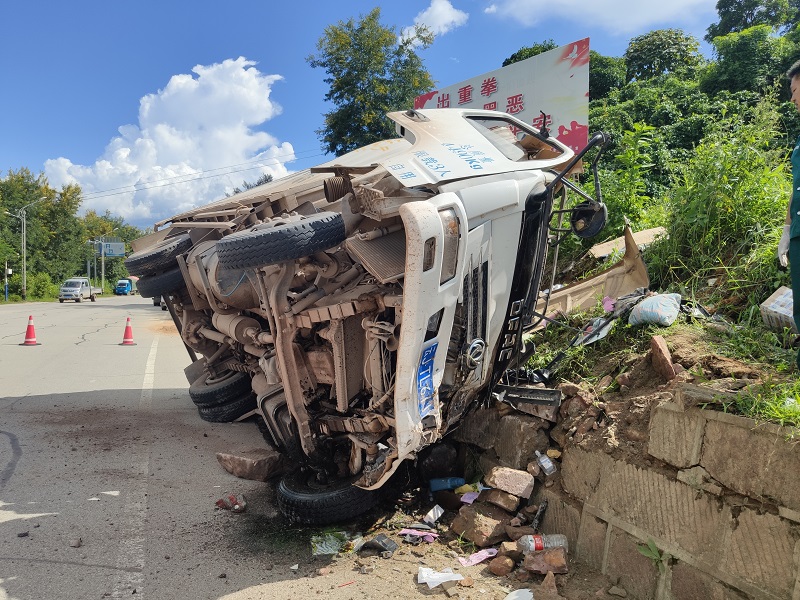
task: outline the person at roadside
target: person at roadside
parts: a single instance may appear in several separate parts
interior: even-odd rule
[[[799,136],[791,155],[792,177],[792,192],[787,207],[786,217],[781,238],[778,247],[778,258],[781,265],[786,267],[788,261],[790,270],[791,286],[793,294],[793,317],[796,326],[800,332],[800,138]],[[786,73],[790,81],[791,101],[800,113],[800,60],[797,60]],[[800,350],[796,361],[800,369]]]

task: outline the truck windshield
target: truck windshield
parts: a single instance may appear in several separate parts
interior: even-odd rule
[[[509,160],[517,162],[528,159],[536,154],[535,149],[539,149],[544,146],[551,148],[561,154],[560,150],[547,142],[543,137],[532,130],[520,128],[519,124],[502,118],[494,117],[470,117],[466,120],[477,130],[496,148],[506,156]]]
[[[65,282],[63,287],[72,288],[76,288],[81,286],[81,282],[79,281],[69,280]]]

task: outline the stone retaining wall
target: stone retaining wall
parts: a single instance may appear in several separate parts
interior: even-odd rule
[[[648,449],[654,466],[642,468],[614,458],[601,451],[587,451],[576,445],[565,448],[561,469],[563,491],[547,487],[540,493],[549,500],[543,531],[566,533],[573,558],[616,578],[632,598],[665,600],[747,598],[800,600],[800,450],[784,428],[694,406],[710,397],[707,389],[683,383],[677,387],[673,400],[652,408]],[[665,557],[660,566],[636,549],[651,539]]]

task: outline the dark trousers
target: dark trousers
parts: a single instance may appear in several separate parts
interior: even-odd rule
[[[800,332],[800,237],[795,237],[790,240],[789,253],[791,284],[793,295],[793,317],[796,326]],[[800,369],[800,351],[798,350],[797,363]]]

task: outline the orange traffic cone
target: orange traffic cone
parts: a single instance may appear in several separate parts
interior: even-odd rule
[[[31,346],[42,345],[36,341],[36,336],[33,321],[32,314],[29,318],[24,341],[20,346]]]
[[[126,326],[124,332],[123,340],[120,345],[136,345],[133,340],[133,337],[130,317],[127,318]]]

